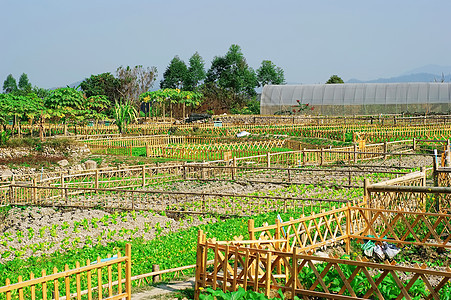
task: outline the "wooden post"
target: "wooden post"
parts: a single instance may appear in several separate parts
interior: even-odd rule
[[[183,166],[183,180],[186,180],[187,176],[186,178],[186,161]]]
[[[146,169],[144,164],[142,167],[142,187],[145,187],[146,185]]]
[[[255,236],[254,227],[255,229],[254,225],[255,227],[254,219],[248,219],[248,228],[249,236],[250,240],[256,240]]]
[[[269,151],[267,154],[267,168],[270,168],[271,166],[271,156],[269,155],[271,155]]]
[[[158,283],[160,280],[160,275],[155,275],[153,276],[152,277],[152,282],[154,283]],[[152,272],[158,272],[160,269],[158,264],[154,264],[153,266],[152,264]]]
[[[354,163],[357,163],[357,145],[356,144],[352,145],[354,146]]]
[[[383,154],[384,160],[387,158],[388,147],[387,142],[388,141],[384,140],[383,148],[384,156]]]
[[[237,165],[236,158],[234,155],[232,162],[232,180],[235,180],[236,174],[236,169]]]
[[[37,181],[36,177],[32,179],[32,185],[34,186],[32,194],[33,202],[35,204],[37,204],[37,190],[36,185],[37,187]]]
[[[322,166],[324,163],[324,148],[321,148],[320,153],[320,165]]]
[[[148,144],[146,142],[146,157],[150,157],[150,148]]]
[[[269,297],[270,293],[271,283],[271,272],[272,266],[271,268],[272,258],[272,254],[270,250],[267,254],[267,263],[266,268],[265,291],[265,296],[268,297]],[[223,272],[226,274],[227,272],[228,271]],[[256,276],[257,277],[258,277],[257,273]],[[224,270],[226,270],[225,268]],[[235,275],[236,277],[236,274]]]
[[[306,156],[305,158],[306,153],[306,151],[305,153],[306,148],[303,148],[302,153],[302,165],[304,166],[306,162]]]
[[[437,162],[437,158],[436,160],[437,156],[436,156],[437,154],[435,149],[434,152],[436,154],[433,158],[433,174],[434,186],[436,187],[440,186],[438,184],[438,176],[437,167],[438,169]]]
[[[125,256],[126,255],[127,256],[127,260],[125,266],[125,291],[127,295],[126,298],[127,300],[131,300],[131,244],[126,244]]]
[[[291,299],[294,300],[295,298],[297,285],[298,279],[298,275],[297,268],[298,264],[297,259],[297,248],[295,247],[293,247],[292,254],[292,266],[291,270],[292,272],[291,276],[292,280],[292,284]]]
[[[95,188],[98,189],[99,187],[99,172],[97,168],[95,171]]]
[[[61,191],[61,197],[64,198],[65,198],[64,188],[65,186],[65,182],[63,173],[61,173],[60,178],[60,183],[62,188]],[[67,202],[67,199],[66,200]]]
[[[208,246],[206,242],[204,247],[203,243],[205,242],[204,235],[202,230],[198,231],[197,245],[197,249],[195,274],[196,282],[195,280],[195,285],[194,298],[197,300],[199,299],[200,289],[200,287],[204,287],[204,277],[206,276],[205,271],[206,264],[205,266],[204,262],[206,261],[203,256],[206,256],[206,252],[208,251]]]
[[[413,138],[413,143],[412,148],[413,146],[413,151],[416,151],[416,138]]]
[[[276,223],[275,239],[277,240],[281,238],[281,229],[279,217],[278,219],[277,217],[275,221]],[[281,251],[280,247],[280,243],[278,242],[276,242],[275,245],[275,250],[280,251]],[[278,274],[280,274],[279,272]]]
[[[346,217],[346,252],[349,256],[350,252],[350,247],[351,237],[350,239],[351,231],[351,206],[349,202],[347,204],[347,210],[345,211]]]

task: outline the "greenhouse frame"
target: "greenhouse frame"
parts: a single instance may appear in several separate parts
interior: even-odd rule
[[[287,85],[265,85],[262,92],[260,111],[262,115],[270,115],[279,114],[288,115],[292,114],[323,115],[366,115],[389,114],[446,114],[451,112],[451,83],[423,82],[425,83],[363,83],[329,84]],[[308,109],[298,112],[300,106]]]

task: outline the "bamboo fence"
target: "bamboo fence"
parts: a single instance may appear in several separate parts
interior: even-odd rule
[[[284,122],[285,118],[280,118],[281,122],[275,122],[271,121],[266,124],[230,123],[223,123],[219,128],[214,123],[184,124],[153,123],[149,124],[133,124],[125,128],[124,134],[135,135],[155,135],[166,134],[175,132],[180,135],[189,135],[193,133],[214,134],[224,136],[232,136],[244,130],[256,134],[272,134],[331,139],[342,141],[357,141],[361,139],[371,142],[379,142],[385,140],[392,140],[409,138],[441,139],[449,137],[451,129],[448,118],[438,118],[410,118],[398,119],[405,121],[383,122],[384,118],[379,122],[374,118],[370,118],[365,122],[349,120],[341,123],[327,122],[331,120],[340,120],[338,119],[316,119],[312,122]],[[8,131],[13,129],[14,133],[20,134],[36,135],[42,129],[46,137],[58,135],[78,137],[82,138],[88,135],[115,135],[119,133],[116,125],[106,126],[98,123],[92,126],[77,126],[69,127],[62,124],[45,124],[42,128],[37,125],[22,125],[13,127],[7,124]]]
[[[293,299],[296,295],[308,300],[311,297],[333,299],[366,299],[371,298],[384,299],[384,279],[392,278],[399,290],[396,299],[406,298],[411,299],[411,287],[415,284],[420,284],[424,287],[423,291],[424,299],[440,299],[439,292],[451,280],[451,269],[440,271],[428,269],[426,265],[420,266],[407,267],[387,262],[381,264],[370,262],[363,257],[356,260],[340,259],[336,257],[321,257],[298,253],[298,248],[294,246],[291,251],[271,249],[266,245],[273,244],[275,248],[279,240],[223,242],[208,240],[203,232],[199,230],[197,252],[195,293],[195,299],[199,299],[201,288],[210,287],[227,291],[235,291],[240,287],[264,293],[268,297],[280,289],[288,299]],[[214,257],[213,267],[207,268],[207,257]],[[338,283],[331,286],[333,280]]]
[[[265,155],[257,155],[249,157],[237,158],[237,162],[243,164],[254,164],[258,165],[265,164],[270,164],[288,166],[322,165],[338,163],[347,164],[376,159],[386,159],[391,156],[398,156],[401,164],[402,156],[418,155],[414,153],[409,153],[416,150],[416,139],[408,140],[396,141],[373,144],[367,144],[364,142],[349,147],[345,147],[325,149],[306,149],[273,153],[269,153]]]
[[[104,259],[98,258],[94,263],[87,260],[84,267],[77,261],[74,269],[70,269],[66,263],[64,270],[58,271],[56,267],[52,269],[52,274],[47,274],[46,270],[42,270],[41,277],[37,277],[32,273],[28,275],[29,280],[23,280],[23,276],[19,275],[16,283],[12,283],[9,278],[3,278],[5,285],[0,287],[0,296],[3,295],[7,300],[16,299],[22,300],[27,299],[47,299],[50,297],[55,300],[78,299],[91,299],[95,298],[100,299],[131,299],[131,245],[126,243],[125,256],[121,256],[120,251],[114,256],[109,255]]]
[[[289,197],[273,195],[263,195],[224,193],[188,192],[159,190],[137,190],[97,188],[47,187],[11,184],[8,189],[0,190],[0,204],[46,206],[130,210],[141,210],[164,211],[168,213],[211,214],[242,216],[246,216],[274,211],[293,211],[303,213],[307,210],[320,209],[330,209],[340,203],[345,203],[349,200],[339,199],[311,198],[299,197]]]

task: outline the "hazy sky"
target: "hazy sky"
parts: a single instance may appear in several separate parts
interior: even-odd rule
[[[268,59],[284,69],[287,83],[323,83],[333,74],[337,74],[345,80],[356,78],[364,80],[395,76],[411,69],[430,64],[451,65],[451,19],[449,15],[451,8],[451,0],[341,1],[322,0],[299,1],[234,0],[220,1],[182,1],[132,0],[128,1],[108,0],[64,0],[0,0],[0,79],[1,85],[10,72],[17,80],[22,72],[27,73],[32,84],[47,88],[62,86],[79,81],[93,74],[115,71],[119,65],[133,65],[157,66],[160,78],[170,61],[176,54],[186,61],[197,50],[203,58],[208,69],[214,55],[224,55],[231,44],[239,44],[249,64],[257,70],[262,60]]]

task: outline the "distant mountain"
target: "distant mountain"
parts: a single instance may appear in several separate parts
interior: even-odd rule
[[[386,83],[409,82],[432,82],[436,81],[440,82],[442,79],[446,82],[451,82],[451,66],[427,65],[422,67],[421,67],[405,72],[400,75],[395,77],[374,79],[375,80],[368,80],[364,81],[357,79],[349,79],[346,83]]]
[[[412,70],[407,71],[401,74],[402,75],[406,75],[422,73],[437,74],[450,74],[451,72],[451,66],[442,66],[430,64],[430,65],[423,66]]]
[[[415,74],[404,75],[388,78],[381,78],[373,80],[363,81],[356,79],[351,79],[346,82],[348,83],[389,83],[412,82],[432,82],[436,81],[440,82],[442,79],[442,74],[419,73]],[[451,82],[451,74],[446,74],[443,78],[445,82]]]

